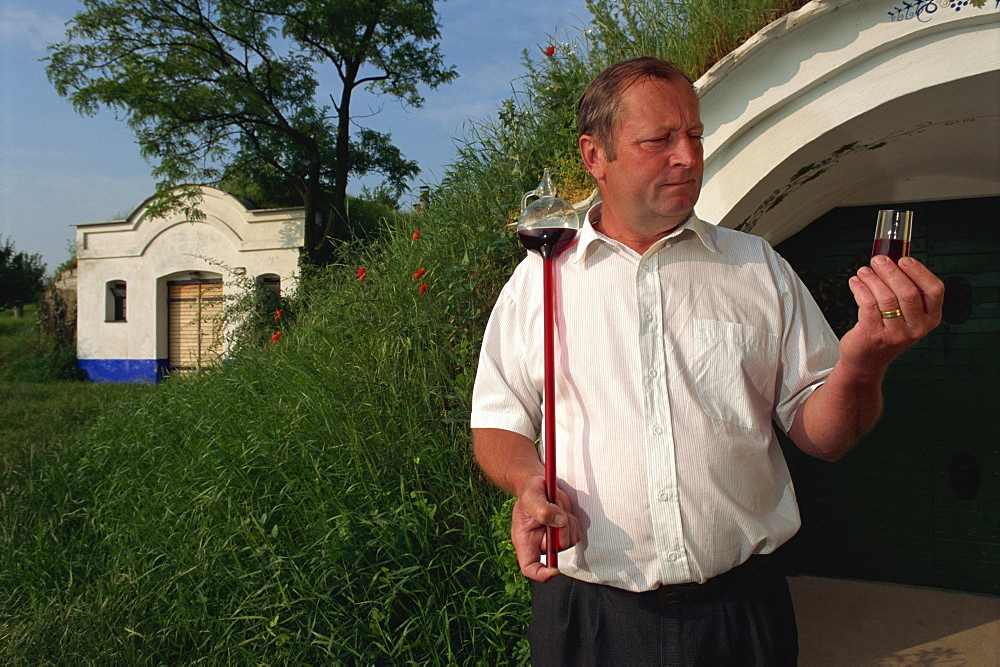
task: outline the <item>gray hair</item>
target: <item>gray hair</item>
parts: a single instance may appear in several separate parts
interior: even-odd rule
[[[670,82],[685,81],[693,87],[693,83],[689,77],[673,63],[653,57],[645,56],[620,62],[610,66],[602,71],[590,82],[577,103],[577,124],[578,136],[591,135],[607,155],[609,161],[617,158],[613,145],[615,128],[618,121],[623,94],[628,87],[640,80],[657,79]]]

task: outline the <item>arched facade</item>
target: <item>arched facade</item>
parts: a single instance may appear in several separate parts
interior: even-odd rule
[[[109,382],[155,382],[169,372],[195,370],[215,362],[225,353],[217,316],[225,295],[238,288],[238,277],[266,275],[278,277],[282,290],[294,289],[300,250],[303,243],[303,209],[251,210],[236,198],[216,188],[202,187],[199,208],[203,216],[196,220],[179,211],[160,218],[150,215],[147,201],[124,221],[77,225],[78,287],[77,344],[80,367],[91,380]]]
[[[698,209],[701,216],[722,226],[751,231],[776,245],[835,207],[991,196],[1000,193],[1000,10],[994,2],[979,3],[917,0],[905,3],[894,0],[826,0],[811,3],[773,23],[713,67],[697,83],[707,132],[705,182]]]
[[[804,526],[789,548],[799,572],[999,593],[1000,527],[1000,433],[995,416],[1000,368],[996,348],[1000,341],[1000,73],[1000,3],[940,0],[830,0],[813,2],[771,24],[723,60],[697,82],[706,130],[705,184],[696,210],[707,220],[762,236],[778,248],[807,280],[835,327],[850,327],[857,312],[845,281],[868,257],[878,208],[903,208],[915,211],[913,252],[946,282],[945,323],[892,364],[885,382],[886,413],[881,423],[852,453],[834,465],[818,462],[787,448]]]

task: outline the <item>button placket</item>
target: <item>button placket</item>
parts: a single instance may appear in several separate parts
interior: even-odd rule
[[[687,580],[688,570],[683,544],[676,482],[674,445],[669,424],[669,396],[667,391],[663,326],[663,297],[659,274],[658,252],[652,252],[641,263],[636,275],[636,296],[640,314],[640,360],[643,368],[644,412],[647,423],[645,443],[651,516],[657,551],[662,554],[661,565],[662,577],[667,581]]]

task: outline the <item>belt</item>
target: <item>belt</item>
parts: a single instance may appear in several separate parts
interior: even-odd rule
[[[686,602],[697,602],[718,599],[727,591],[737,584],[746,580],[752,575],[764,568],[771,561],[768,555],[753,555],[747,561],[727,572],[712,578],[701,584],[695,583],[663,585],[656,589],[639,594],[655,599],[659,604],[670,604]]]

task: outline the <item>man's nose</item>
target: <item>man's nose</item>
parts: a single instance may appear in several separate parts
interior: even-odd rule
[[[693,166],[701,159],[702,151],[702,145],[701,140],[693,137],[684,137],[679,140],[671,157],[671,166],[681,168],[689,168]]]

